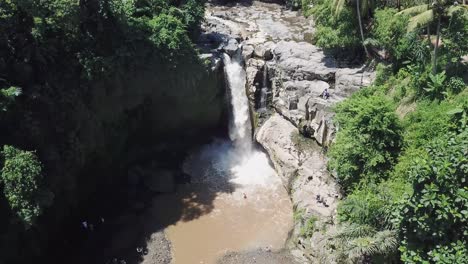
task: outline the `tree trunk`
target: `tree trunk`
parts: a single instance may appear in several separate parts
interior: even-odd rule
[[[370,57],[369,53],[366,46],[365,47],[364,40],[365,42],[364,36],[363,27],[361,19],[360,8],[360,1],[358,0],[356,0],[356,5],[358,20],[359,26],[362,42],[363,47],[367,57],[368,58]]]
[[[427,26],[427,36],[429,47],[429,51],[431,46],[432,42],[431,44],[430,29],[430,23],[428,23]],[[428,0],[427,3],[427,8],[430,9],[430,0]]]
[[[438,18],[437,26],[436,41],[434,49],[433,64],[433,74],[436,74],[437,70],[437,52],[439,44],[440,33],[441,19],[441,15],[439,15]]]

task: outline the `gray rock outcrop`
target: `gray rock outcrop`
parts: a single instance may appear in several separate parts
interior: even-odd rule
[[[336,209],[341,195],[337,184],[326,168],[327,160],[320,147],[311,139],[304,139],[299,134],[297,128],[278,114],[274,114],[267,120],[259,130],[256,136],[256,140],[263,146],[270,156],[275,168],[283,183],[289,192],[295,209],[303,220],[313,217],[317,218],[316,226],[321,226],[324,231],[327,228],[332,228],[335,221]],[[297,238],[297,241],[291,241],[292,251],[299,258],[304,257],[304,262],[312,259],[317,260],[321,258],[328,258],[328,254],[326,244],[326,235],[322,232],[316,232],[310,237],[305,238],[300,236],[300,227],[304,223],[296,222],[299,227],[295,228],[293,236]],[[303,256],[306,251],[308,256]]]

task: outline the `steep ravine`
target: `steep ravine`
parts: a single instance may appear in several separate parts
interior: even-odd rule
[[[325,246],[325,233],[334,226],[337,203],[341,196],[338,186],[327,170],[324,150],[333,140],[335,129],[332,122],[333,113],[329,108],[372,80],[372,74],[361,67],[351,66],[328,56],[309,42],[313,29],[312,22],[278,4],[258,2],[242,2],[228,6],[208,4],[205,21],[199,42],[202,52],[201,57],[213,71],[194,85],[187,83],[182,91],[171,89],[171,85],[157,94],[146,95],[149,107],[145,109],[146,122],[153,124],[150,130],[137,135],[136,141],[156,134],[161,140],[168,137],[167,144],[156,144],[142,148],[129,149],[132,159],[127,161],[128,175],[127,189],[119,195],[127,202],[113,214],[105,214],[106,222],[99,222],[100,212],[95,212],[91,218],[82,218],[96,223],[97,228],[93,232],[74,230],[83,242],[79,248],[58,253],[58,258],[74,257],[69,263],[162,263],[190,263],[329,263],[330,255]],[[133,95],[123,84],[110,99],[116,109],[121,98],[133,99],[138,104],[145,95]],[[313,216],[316,220],[314,234],[303,235],[303,227]],[[326,100],[319,96],[327,87],[332,95]],[[193,144],[186,144],[204,132],[205,137]],[[229,84],[226,90],[218,85],[222,81]],[[102,118],[111,117],[112,112],[102,113]],[[231,109],[229,114],[221,115],[225,108]],[[223,126],[229,126],[229,133],[223,133]],[[212,133],[217,127],[222,133]],[[76,229],[80,229],[80,223],[74,223]],[[219,75],[224,69],[225,77]]]
[[[373,78],[373,73],[358,65],[350,65],[327,55],[309,42],[313,27],[311,20],[304,19],[299,12],[290,11],[279,5],[255,1],[227,6],[210,5],[207,11],[205,27],[206,32],[201,39],[217,40],[219,36],[237,39],[243,41],[243,54],[247,75],[246,87],[254,122],[255,138],[269,154],[275,168],[291,198],[295,212],[295,226],[288,244],[289,251],[293,254],[296,261],[303,263],[324,263],[333,262],[333,257],[327,250],[325,238],[327,230],[333,229],[338,201],[341,196],[339,188],[326,168],[327,159],[322,148],[326,148],[333,140],[336,129],[332,123],[333,113],[330,107],[349,96],[363,86],[370,84]],[[255,252],[227,256],[227,263],[243,262],[254,256]],[[303,234],[304,227],[310,219],[315,219],[313,234]],[[324,100],[320,95],[327,88],[330,93],[330,98]],[[274,257],[264,263],[287,263]],[[230,44],[224,48],[230,50]]]

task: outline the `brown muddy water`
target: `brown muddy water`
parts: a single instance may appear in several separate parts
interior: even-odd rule
[[[157,197],[153,207],[157,214],[161,217],[160,221],[170,223],[166,229],[166,235],[172,244],[173,260],[174,264],[193,264],[200,263],[207,264],[214,263],[228,252],[248,251],[260,248],[268,248],[274,251],[283,248],[293,224],[291,203],[288,195],[279,178],[272,168],[266,155],[262,152],[254,150],[247,154],[239,156],[239,152],[227,141],[217,141],[195,152],[185,161],[184,170],[192,176],[192,183],[179,186],[177,193]],[[175,221],[174,216],[180,218]]]

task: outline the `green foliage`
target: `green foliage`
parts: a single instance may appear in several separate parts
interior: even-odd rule
[[[445,71],[435,74],[430,73],[429,76],[429,80],[427,83],[427,88],[423,88],[426,92],[427,95],[432,99],[441,99],[448,93],[446,92],[445,91],[445,82],[446,78]]]
[[[429,262],[433,258],[444,258],[443,263],[451,259],[466,259],[466,250],[448,249],[452,243],[462,243],[466,246],[468,235],[468,212],[467,208],[468,200],[468,190],[466,177],[468,173],[468,130],[465,126],[459,133],[452,132],[435,139],[426,149],[428,155],[415,159],[408,172],[414,190],[413,194],[406,203],[401,213],[401,230],[403,241],[401,248],[402,260],[409,263]]]
[[[370,37],[363,43],[377,49],[385,63],[377,65],[377,74],[374,86],[362,90],[337,106],[335,119],[339,129],[334,143],[329,150],[329,168],[335,170],[337,179],[347,195],[338,207],[338,217],[342,225],[331,241],[338,254],[338,262],[355,262],[393,263],[397,261],[396,245],[400,246],[401,259],[408,263],[467,263],[467,186],[466,182],[467,156],[468,91],[465,81],[467,65],[462,63],[462,58],[468,53],[468,13],[465,7],[453,6],[452,2],[442,1],[429,6],[424,2],[385,2],[385,8],[363,13],[365,34]],[[317,45],[327,48],[345,48],[350,38],[357,39],[353,47],[358,47],[356,16],[341,20],[339,14],[353,15],[352,1],[315,1],[312,10],[317,27],[315,38]],[[369,249],[369,245],[377,245],[375,237],[379,232],[393,243],[386,255],[382,251]],[[435,35],[439,16],[441,19],[441,45],[434,57],[434,35],[429,39],[426,32]],[[398,5],[409,8],[402,12],[387,7]],[[361,12],[368,1],[361,1]],[[403,118],[402,126],[395,113]],[[368,10],[378,7],[379,2]],[[308,15],[309,9],[304,9],[304,13]],[[386,97],[392,98],[393,102],[388,101]]]
[[[312,0],[302,0],[301,5],[302,12],[303,14],[306,18],[312,15],[313,11],[312,6],[313,8],[313,5]]]
[[[440,50],[441,55],[440,62],[441,66],[445,68],[449,76],[457,75],[462,76],[468,70],[466,65],[461,62],[462,57],[468,54],[468,11],[458,10],[457,12],[453,13],[448,22],[448,25],[442,29],[441,36],[443,44]]]
[[[145,116],[161,117],[157,113],[162,106],[147,110],[154,100],[167,96],[171,98],[181,92],[167,93],[172,88],[193,87],[204,81],[208,74],[198,58],[198,54],[189,36],[196,36],[204,13],[204,1],[130,0],[0,0],[0,147],[10,145],[24,149],[36,149],[37,153],[18,150],[11,147],[5,147],[5,166],[2,171],[0,191],[0,211],[2,227],[0,231],[0,248],[10,248],[14,259],[5,263],[30,263],[29,257],[34,253],[29,248],[42,249],[38,244],[56,236],[56,232],[48,232],[51,225],[46,221],[36,221],[38,217],[59,224],[83,203],[87,194],[96,188],[96,183],[111,178],[106,175],[95,176],[82,172],[105,166],[121,154],[120,150],[127,144],[130,134],[139,133]],[[60,201],[45,216],[42,212],[50,199],[50,188]],[[202,110],[195,109],[196,115],[209,120],[217,113],[202,114]],[[0,250],[0,262],[5,262],[4,258],[7,252]],[[26,227],[36,224],[36,228],[24,231],[22,221]],[[25,255],[14,254],[19,248]],[[43,179],[42,174],[47,168],[47,177]],[[127,99],[133,101],[129,104],[121,103]],[[183,106],[193,110],[193,104]],[[10,246],[4,243],[10,240],[14,240]]]
[[[316,30],[314,38],[315,44],[326,49],[338,50],[360,47],[360,42],[356,17],[350,7],[344,7],[343,11],[337,16],[333,15],[333,10],[332,1],[328,0],[319,0],[314,3],[314,7],[309,11],[313,14],[316,25]]]
[[[296,222],[301,221],[303,216],[305,212],[305,209],[301,209],[299,210],[294,210],[293,217],[294,221]]]
[[[397,11],[394,9],[388,8],[384,9],[376,10],[374,24],[371,33],[373,38],[375,38],[380,47],[384,49],[393,55],[403,48],[400,47],[402,38],[404,38],[406,34],[406,27],[408,19],[406,16],[395,16]]]
[[[28,229],[32,225],[33,225],[36,219],[42,212],[44,207],[51,203],[50,193],[48,193],[41,188],[41,182],[43,178],[42,173],[42,166],[35,153],[17,149],[11,146],[4,146],[2,153],[4,157],[4,165],[1,171],[1,182],[4,186],[4,194],[11,208]]]
[[[330,235],[329,246],[336,251],[337,259],[337,263],[365,263],[369,258],[374,259],[373,263],[385,263],[382,261],[376,261],[379,257],[383,257],[387,259],[392,258],[397,251],[398,245],[397,232],[390,230],[379,231],[373,227],[367,225],[351,224],[346,224],[338,227],[337,231]]]
[[[398,208],[399,202],[407,195],[411,193],[411,187],[402,180],[392,180],[390,181],[383,182],[378,185],[370,185],[355,191],[349,195],[339,204],[338,211],[339,220],[342,222],[347,222],[362,225],[370,225],[377,229],[383,230],[384,229],[393,228],[393,215]]]
[[[0,89],[0,112],[6,112],[10,106],[14,103],[15,98],[20,95],[21,95],[21,88],[15,87],[11,87],[4,89]]]
[[[150,40],[159,48],[167,52],[171,52],[181,50],[183,51],[188,47],[184,45],[192,45],[185,30],[185,25],[181,21],[174,17],[166,14],[161,15],[156,17],[149,21],[149,27],[150,25],[152,35],[150,36]]]
[[[355,94],[349,99],[338,105],[335,119],[340,129],[335,142],[331,147],[329,154],[330,158],[329,165],[331,169],[336,170],[338,179],[343,188],[348,191],[355,187],[362,180],[370,182],[386,177],[381,173],[392,167],[400,150],[402,142],[401,135],[401,126],[398,119],[395,114],[392,104],[387,100],[378,96],[366,96],[364,91]]]
[[[461,263],[468,263],[468,250],[466,242],[458,241],[452,243],[446,246],[442,246],[438,245],[435,249],[428,253],[430,261],[436,263],[444,264]]]
[[[187,28],[190,33],[191,31],[191,35],[194,39],[199,36],[197,35],[199,32],[199,27],[201,23],[204,19],[204,6],[205,0],[189,0],[183,5],[184,15],[184,21]]]
[[[300,236],[302,236],[306,238],[310,238],[316,230],[316,226],[315,228],[316,223],[318,220],[318,218],[314,216],[311,216],[311,217],[307,219],[301,228],[300,232]]]
[[[457,120],[453,118],[450,112],[454,110],[468,105],[467,97],[462,96],[450,101],[446,100],[441,102],[421,101],[413,113],[411,113],[405,118],[404,123],[406,128],[404,137],[405,145],[409,147],[412,146],[419,147],[424,146],[433,139],[440,137],[452,131],[456,130],[459,125]]]
[[[293,10],[299,10],[297,9],[301,8],[302,4],[301,0],[285,0],[286,4],[287,7]]]

